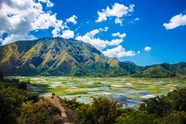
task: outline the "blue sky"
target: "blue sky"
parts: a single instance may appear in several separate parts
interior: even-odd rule
[[[154,0],[33,0],[26,0],[22,1],[14,0],[2,0],[0,3],[0,20],[1,24],[0,29],[0,45],[3,45],[20,40],[27,40],[45,37],[56,37],[71,38],[89,43],[93,45],[105,55],[107,56],[116,58],[122,61],[130,60],[138,65],[148,65],[161,63],[165,62],[170,63],[175,63],[183,61],[186,62],[186,0],[164,0],[160,1]]]

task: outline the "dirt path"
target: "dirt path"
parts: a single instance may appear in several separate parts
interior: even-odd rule
[[[70,123],[66,114],[65,111],[64,107],[60,104],[59,99],[58,97],[54,96],[54,98],[48,97],[45,98],[50,101],[52,103],[58,108],[61,110],[61,116],[64,121],[63,120],[64,124],[70,124]]]

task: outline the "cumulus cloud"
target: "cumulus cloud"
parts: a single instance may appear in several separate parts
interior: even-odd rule
[[[4,0],[0,2],[0,20],[1,24],[0,29],[0,38],[1,36],[0,42],[2,42],[2,45],[18,40],[33,39],[37,38],[30,34],[31,31],[36,31],[50,28],[50,27],[54,28],[52,32],[53,36],[60,36],[62,32],[63,29],[67,27],[63,21],[56,18],[56,14],[51,12],[50,10],[46,11],[43,10],[43,4],[40,3],[48,4],[47,5],[48,7],[52,7],[53,3],[49,0],[38,0],[38,2],[34,0]],[[7,37],[3,37],[4,32],[5,33],[9,35]]]
[[[109,8],[108,5],[106,9],[102,9],[102,12],[98,12],[100,11],[96,12],[98,13],[98,20],[97,18],[96,22],[100,22],[108,20],[107,19],[107,17],[116,17],[115,22],[117,24],[123,25],[122,24],[122,20],[121,18],[129,13],[134,11],[134,6],[133,4],[128,7],[122,4],[116,3],[113,5],[112,4],[112,8]]]
[[[101,52],[106,56],[111,57],[115,57],[119,58],[129,56],[135,56],[135,52],[131,50],[130,51],[126,51],[121,45],[118,45],[117,47],[110,49],[106,49],[108,50]]]
[[[38,0],[39,2],[46,3],[47,7],[53,7],[55,5],[49,0]]]
[[[120,32],[114,33],[111,35],[114,37],[118,37],[118,38],[110,40],[111,41],[101,39],[98,37],[96,37],[96,35],[102,32],[104,32],[108,30],[108,27],[103,28],[105,29],[101,28],[99,29],[95,29],[91,31],[86,33],[85,35],[81,36],[77,36],[76,39],[79,40],[83,41],[87,43],[89,43],[95,47],[105,55],[109,57],[116,57],[121,58],[119,57],[134,56],[135,54],[135,52],[131,50],[130,51],[126,51],[125,48],[124,48],[120,45],[123,41],[125,36],[127,35],[124,33],[121,34]],[[108,46],[113,47],[115,48],[113,48],[107,49]]]
[[[185,15],[179,14],[174,16],[170,19],[169,23],[164,23],[163,25],[167,30],[177,28],[177,27],[186,25],[186,13]]]
[[[74,15],[69,18],[65,20],[67,21],[65,22],[69,23],[70,22],[74,24],[74,25],[77,24],[77,20],[76,22],[77,16]]]
[[[107,31],[108,29],[108,27],[103,28],[105,29],[101,28],[99,29],[95,29],[91,31],[86,33],[85,35],[76,37],[77,40],[79,40],[83,41],[87,43],[89,43],[98,49],[98,50],[102,51],[102,49],[104,49],[107,45],[109,42],[110,41],[99,39],[101,38],[96,38],[95,36],[99,33],[103,31]]]
[[[152,48],[148,46],[147,46],[143,49],[146,51],[150,51]]]
[[[112,36],[117,36],[123,39],[126,35],[125,33],[121,34],[119,33],[121,32],[116,32],[118,33],[112,33]]]
[[[61,33],[64,33],[60,36],[67,39],[72,38],[74,38],[74,31],[69,30],[65,30]]]
[[[123,43],[123,39],[112,39],[114,40],[110,40],[112,41],[107,44],[111,46],[116,46],[120,44],[122,41]]]
[[[137,54],[140,54],[142,52],[138,51]]]
[[[122,22],[123,20],[124,19],[116,18],[115,20],[115,24],[120,24],[120,26],[123,26]]]

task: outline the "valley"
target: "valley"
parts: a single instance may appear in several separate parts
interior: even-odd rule
[[[91,95],[92,96],[96,97],[105,96],[112,100],[119,100],[128,104],[128,106],[133,107],[139,104],[143,100],[145,99],[154,97],[158,95],[165,95],[169,92],[173,91],[177,87],[182,87],[186,86],[186,80],[182,80],[179,78],[144,78],[122,77],[105,77],[101,78],[95,77],[73,77],[51,76],[21,76],[13,77],[9,76],[5,78],[15,78],[20,80],[21,81],[25,82],[30,81],[30,84],[28,84],[28,91],[31,92],[37,92],[39,93],[41,97],[50,96],[53,92],[58,96],[62,98],[72,99],[73,98],[77,97],[77,101],[85,103],[91,103],[92,101]]]

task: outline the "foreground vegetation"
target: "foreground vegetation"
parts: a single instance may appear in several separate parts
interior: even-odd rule
[[[0,120],[1,124],[14,124],[18,123],[18,118],[25,115],[29,110],[26,108],[28,108],[28,104],[35,103],[39,101],[39,94],[33,93],[29,93],[25,90],[27,90],[26,82],[19,82],[19,80],[13,79],[14,80],[4,79],[1,76],[0,78]]]
[[[28,88],[24,86],[30,82],[20,82],[19,80],[11,79],[13,80],[7,79],[2,79],[0,74],[0,123],[3,124],[60,124],[64,123],[61,117],[61,111],[53,104],[47,99],[39,97],[39,94],[31,92],[27,92],[25,88]],[[68,110],[69,120],[70,121],[78,122],[78,118],[74,115],[74,112],[72,112],[67,109]],[[76,117],[77,118],[72,118],[72,117]]]

